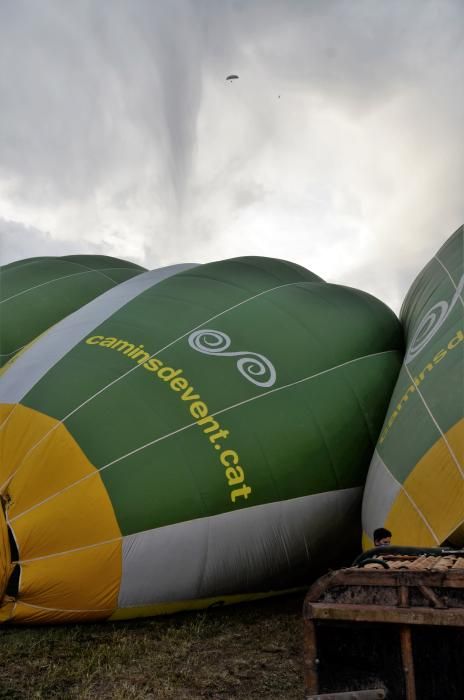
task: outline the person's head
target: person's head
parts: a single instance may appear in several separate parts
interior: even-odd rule
[[[390,545],[391,541],[392,533],[388,529],[384,528],[377,528],[373,534],[374,543],[375,547],[380,546]]]

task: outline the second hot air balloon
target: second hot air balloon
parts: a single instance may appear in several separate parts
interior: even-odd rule
[[[369,471],[363,503],[364,547],[372,547],[372,533],[377,526],[384,526],[393,532],[393,542],[400,545],[435,546],[445,543],[464,547],[464,251],[464,230],[462,225],[445,243],[420,273],[409,290],[401,311],[407,342],[406,354]]]

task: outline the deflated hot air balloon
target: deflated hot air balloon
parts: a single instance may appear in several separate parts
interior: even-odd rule
[[[133,263],[106,256],[94,255],[71,255],[62,257],[39,257],[22,260],[0,267],[0,316],[1,320],[0,335],[0,367],[4,364],[25,346],[58,321],[114,286],[142,272],[145,268]]]
[[[365,475],[402,359],[402,328],[393,313],[378,300],[360,291],[324,282],[314,274],[292,263],[265,258],[239,258],[209,264],[146,272],[104,294],[54,326],[7,369],[0,383],[1,498],[0,535],[0,619],[13,621],[38,622],[137,617],[258,597],[307,581],[312,571],[336,559],[345,546],[358,538],[360,500]]]
[[[407,349],[404,361],[370,468],[363,503],[364,546],[372,547],[372,533],[377,526],[385,526],[392,531],[394,544],[428,546],[435,546],[447,542],[464,547],[464,315],[463,311],[464,265],[464,235],[462,226],[448,240],[417,277],[405,299],[401,314],[407,341]]]

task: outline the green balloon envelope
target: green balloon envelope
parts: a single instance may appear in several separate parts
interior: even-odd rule
[[[106,256],[92,255],[72,255],[61,257],[38,257],[17,261],[0,267],[0,289],[1,293],[0,306],[1,323],[0,332],[0,367],[11,359],[17,353],[42,333],[69,314],[118,284],[144,271],[143,267],[129,262]]]
[[[464,278],[464,230],[462,225],[447,241],[419,274],[410,289],[403,304],[401,315],[407,341],[406,353],[369,471],[363,503],[364,547],[371,547],[374,528],[384,526],[392,531],[394,543],[414,546],[436,546],[445,542],[462,547],[464,543],[464,310],[463,298]]]
[[[361,492],[370,459],[402,360],[402,331],[396,316],[376,298],[354,289],[328,283],[296,264],[267,258],[245,257],[203,265],[147,272],[105,294],[56,325],[5,373],[0,390],[0,402],[8,429],[3,436],[5,452],[14,443],[14,457],[0,474],[7,520],[21,559],[26,561],[14,607],[3,618],[30,621],[135,617],[262,596],[303,583],[322,567],[336,560],[358,535]]]

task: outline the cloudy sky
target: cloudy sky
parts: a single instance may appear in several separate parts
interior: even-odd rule
[[[241,255],[268,255],[296,261],[330,281],[351,285],[373,293],[397,310],[414,277],[439,247],[464,220],[464,3],[460,0],[117,0],[106,2],[95,0],[0,0],[0,263],[31,256],[97,253],[128,259],[150,268],[177,262],[203,262]],[[227,82],[225,77],[236,73],[240,79]]]

